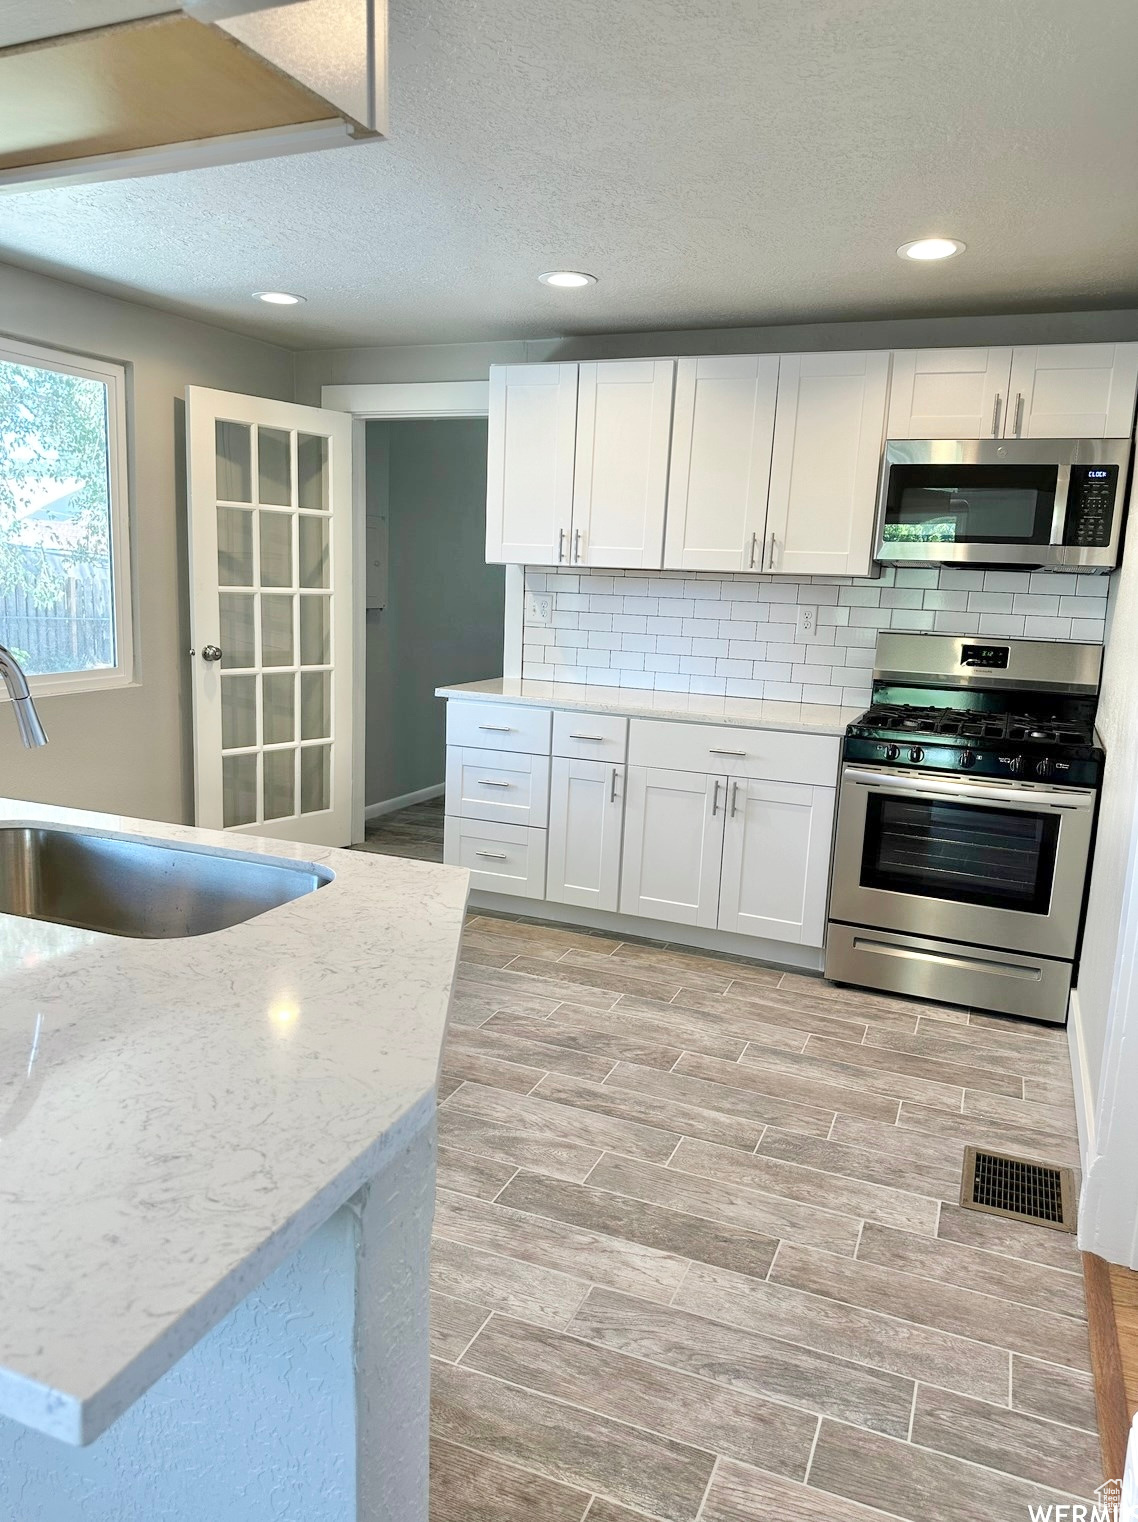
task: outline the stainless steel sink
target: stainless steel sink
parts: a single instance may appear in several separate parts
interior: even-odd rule
[[[0,825],[0,912],[126,937],[162,939],[202,935],[235,925],[312,892],[330,882],[334,874],[308,865],[258,859],[235,853],[212,854],[190,846],[46,827]]]

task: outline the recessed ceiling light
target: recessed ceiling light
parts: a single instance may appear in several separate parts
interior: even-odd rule
[[[582,272],[562,270],[543,272],[538,277],[539,281],[550,286],[566,288],[577,288],[597,283],[597,277],[591,274]]]
[[[270,304],[286,306],[302,303],[306,298],[288,292],[287,291],[257,291],[253,293],[256,298]]]
[[[897,251],[900,257],[923,262],[947,259],[964,251],[966,246],[961,240],[939,237],[931,237],[908,242],[900,246]]]

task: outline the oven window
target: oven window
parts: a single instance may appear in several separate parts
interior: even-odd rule
[[[868,798],[861,876],[861,886],[1045,915],[1049,912],[1060,821],[1056,816],[917,797],[896,797],[873,793]]]
[[[1033,465],[918,465],[891,464],[883,531],[884,542],[1045,545],[1050,542],[1057,484],[1057,467]]]

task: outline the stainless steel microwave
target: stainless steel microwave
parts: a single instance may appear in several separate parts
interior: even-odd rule
[[[1021,439],[891,440],[886,442],[878,503],[875,559],[886,564],[959,564],[1104,572],[1115,568],[1118,558],[1131,440],[1117,439]]]

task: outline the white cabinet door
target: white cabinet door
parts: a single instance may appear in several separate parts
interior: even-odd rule
[[[490,370],[487,486],[486,557],[488,562],[555,564],[568,559],[573,507],[573,479],[577,408],[577,366],[573,364],[491,366]]]
[[[1004,431],[1005,436],[1031,438],[1129,437],[1133,427],[1138,374],[1138,343],[1034,346],[1018,347],[1014,352],[1011,379],[1011,394]]]
[[[620,905],[622,912],[713,929],[717,924],[726,785],[726,777],[630,765],[627,769],[627,791]]]
[[[791,943],[818,947],[823,946],[835,789],[730,778],[727,784],[728,793],[718,925],[720,929]]]
[[[946,439],[1000,437],[1008,411],[1012,350],[1008,348],[953,348],[897,351],[893,356],[886,435],[891,439]]]
[[[759,568],[767,506],[779,367],[778,355],[684,357],[678,361],[672,440],[664,566],[677,569],[742,571]]]
[[[867,575],[870,571],[878,477],[885,421],[890,359],[889,352],[871,352],[782,355],[780,364],[763,570],[788,575]]]
[[[673,360],[623,360],[580,363],[571,555],[573,563],[628,568],[659,568],[662,564],[674,367]]]
[[[546,898],[551,901],[616,912],[619,902],[621,840],[625,797],[625,766],[557,756],[552,762]]]

